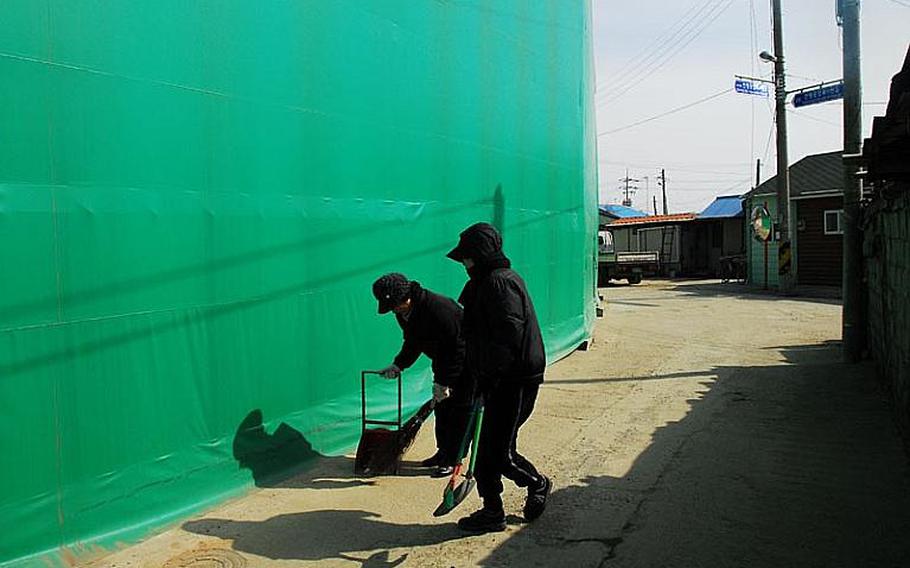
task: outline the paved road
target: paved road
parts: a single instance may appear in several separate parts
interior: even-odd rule
[[[512,516],[507,533],[463,538],[452,525],[454,518],[435,519],[428,515],[439,499],[440,482],[420,477],[383,478],[367,481],[351,478],[351,457],[328,458],[301,476],[278,487],[259,490],[139,545],[107,557],[92,566],[189,566],[193,557],[219,557],[222,566],[549,566],[666,567],[910,566],[910,467],[895,430],[887,400],[868,365],[849,367],[839,364],[840,307],[832,300],[787,299],[744,293],[742,286],[693,283],[647,282],[639,286],[604,288],[606,308],[593,349],[575,354],[551,368],[536,411],[519,442],[529,455],[557,484],[545,516],[529,526]],[[425,428],[409,458],[418,459],[431,450],[430,428]],[[522,493],[508,488],[505,503],[515,514],[521,511]],[[464,505],[466,512],[478,504],[474,497]]]

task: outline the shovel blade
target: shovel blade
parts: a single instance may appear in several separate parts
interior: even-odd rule
[[[451,511],[455,506],[453,495],[451,492],[447,492],[444,496],[442,501],[433,513],[433,517],[440,517],[445,515]]]
[[[454,491],[454,505],[456,506],[465,500],[471,492],[476,484],[475,480],[472,478],[463,481]]]
[[[463,480],[458,486],[453,488],[449,485],[445,490],[442,501],[433,514],[436,517],[444,516],[450,512],[466,499],[476,484],[475,480],[472,478]]]

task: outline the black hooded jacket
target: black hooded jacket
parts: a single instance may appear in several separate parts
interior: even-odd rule
[[[485,223],[477,223],[463,232],[458,246],[449,257],[471,258],[475,264],[469,271],[470,278],[462,291],[459,301],[464,306],[465,320],[466,362],[481,391],[488,392],[504,382],[524,384],[538,384],[543,381],[546,359],[540,328],[533,304],[524,281],[511,267],[510,261],[502,252],[502,240],[495,228]]]
[[[435,382],[451,388],[456,392],[464,389],[463,372],[465,353],[465,345],[462,335],[463,310],[454,300],[422,288],[418,282],[411,282],[410,296],[411,302],[411,309],[407,317],[397,314],[395,318],[403,331],[404,342],[401,350],[393,362],[401,369],[405,369],[413,365],[421,354],[425,354],[431,359]]]

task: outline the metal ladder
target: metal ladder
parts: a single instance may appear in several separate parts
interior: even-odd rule
[[[671,225],[663,227],[662,232],[662,241],[660,253],[661,259],[661,270],[665,276],[669,276],[669,265],[672,261],[672,257],[675,234],[675,226]]]

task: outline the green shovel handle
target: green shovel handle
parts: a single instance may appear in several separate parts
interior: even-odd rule
[[[479,441],[482,426],[484,411],[484,405],[479,405],[476,416],[474,428],[473,443],[472,442],[471,455],[468,470],[468,477],[473,474],[475,463],[477,458]]]

